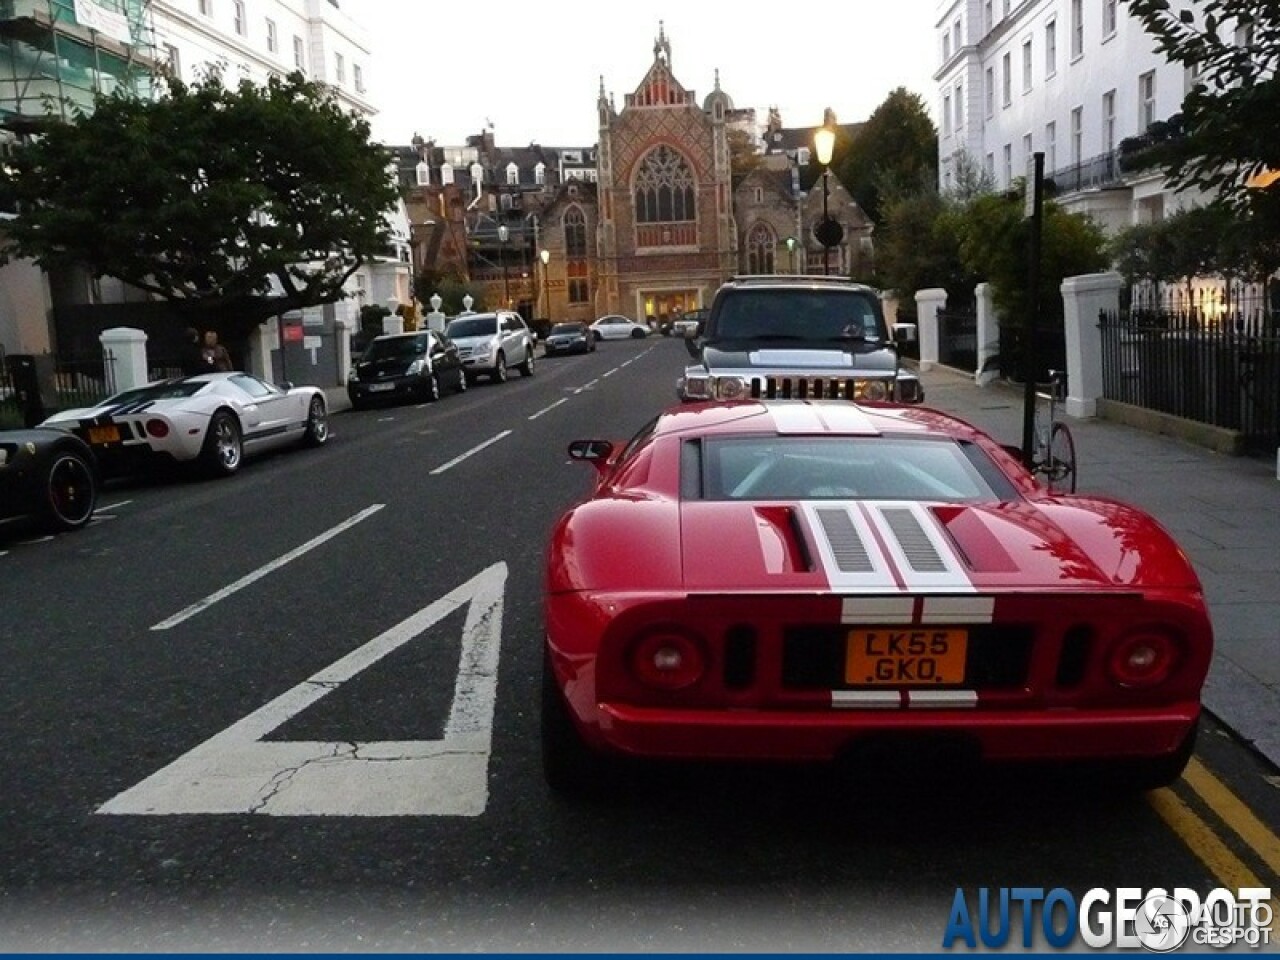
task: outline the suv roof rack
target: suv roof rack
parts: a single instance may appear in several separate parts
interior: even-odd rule
[[[745,274],[731,276],[727,282],[734,283],[754,283],[801,282],[824,283],[866,286],[847,277],[839,276],[800,274]]]

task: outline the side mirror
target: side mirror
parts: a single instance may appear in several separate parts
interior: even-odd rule
[[[684,343],[689,354],[695,360],[700,359],[700,351],[697,334],[697,329],[685,332]]]
[[[568,447],[568,455],[572,460],[590,462],[600,471],[606,465],[614,449],[612,442],[601,440],[578,440],[570,443]]]
[[[279,384],[278,383],[278,388],[285,392],[288,392],[294,389],[294,382],[286,380]]]
[[[910,323],[896,324],[893,330],[893,338],[895,342],[899,344],[916,342],[918,335],[918,329],[916,324]]]

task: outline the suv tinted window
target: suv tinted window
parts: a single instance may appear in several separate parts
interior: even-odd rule
[[[448,323],[445,334],[452,339],[490,335],[494,334],[497,329],[497,318],[491,315],[486,316],[478,316],[458,317]]]
[[[788,338],[820,341],[836,339],[883,339],[873,298],[864,291],[839,291],[828,289],[757,289],[726,292],[720,305],[712,337],[727,339]]]

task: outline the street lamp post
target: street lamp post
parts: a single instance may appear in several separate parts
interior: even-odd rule
[[[843,236],[843,229],[838,222],[831,219],[828,213],[830,164],[834,148],[835,132],[829,125],[825,125],[815,133],[814,140],[818,161],[823,167],[823,211],[822,220],[815,230],[815,236],[823,246],[824,254],[823,258],[824,276],[829,274],[830,249],[839,244]]]
[[[548,321],[550,320],[549,311],[549,295],[547,275],[550,256],[549,250],[544,248],[539,252],[539,256],[542,266],[542,281],[544,304],[544,311],[543,318]]]
[[[789,253],[790,271],[793,275],[797,274],[795,257],[796,243],[796,238],[793,236],[788,236],[785,242]]]
[[[500,224],[497,231],[500,244],[500,261],[503,277],[504,307],[510,308],[510,303],[507,268],[505,258],[505,247],[509,237],[509,227],[505,224]]]

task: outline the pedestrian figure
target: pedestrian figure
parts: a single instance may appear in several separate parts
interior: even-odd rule
[[[205,359],[199,332],[194,328],[188,327],[183,334],[184,339],[179,352],[179,363],[184,376],[190,376],[209,371],[213,366]]]
[[[218,342],[218,335],[214,330],[205,331],[203,356],[207,365],[206,369],[211,369],[215,371],[231,371],[233,367],[230,356],[226,348]]]

